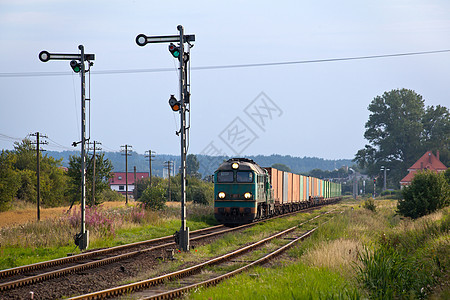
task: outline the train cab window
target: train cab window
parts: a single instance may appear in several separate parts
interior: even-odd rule
[[[233,171],[219,171],[217,175],[217,181],[220,183],[230,183],[234,181]]]
[[[237,174],[237,182],[244,183],[249,183],[253,182],[253,173],[250,171],[238,171]]]

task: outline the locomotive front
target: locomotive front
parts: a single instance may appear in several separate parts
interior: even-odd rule
[[[220,165],[214,174],[214,192],[215,196],[214,207],[215,218],[222,224],[237,224],[248,223],[252,221],[257,217],[258,197],[258,190],[257,186],[258,180],[258,176],[263,170],[255,163],[251,159],[235,158],[227,161]]]

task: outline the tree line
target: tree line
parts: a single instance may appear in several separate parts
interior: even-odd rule
[[[37,203],[37,155],[35,147],[29,139],[25,139],[21,142],[15,142],[13,150],[2,150],[0,157],[0,211],[5,211],[11,208],[16,199],[31,203]],[[64,168],[62,164],[63,158],[57,159],[40,152],[40,177],[40,202],[43,207],[54,207],[79,203],[81,199],[81,156],[73,155],[69,157],[68,167]],[[113,174],[113,163],[105,157],[105,153],[97,153],[96,156],[86,154],[86,204],[90,206],[97,205],[105,201],[115,201],[122,200],[123,196],[109,188],[109,180]],[[170,190],[168,179],[153,176],[151,181],[147,179],[136,182],[136,199],[144,204],[148,208],[157,209],[162,208],[167,200],[180,201],[180,175],[170,178]],[[188,176],[187,195],[187,200],[208,205],[213,199],[213,184],[202,181],[198,172],[199,164],[194,154],[187,157],[187,172]]]
[[[15,199],[33,203],[37,203],[37,155],[35,147],[29,139],[25,139],[21,142],[14,143],[14,150],[2,150],[0,157],[0,211],[4,211],[9,209]],[[66,169],[62,167],[62,159],[56,159],[39,151],[40,168],[39,166],[40,192],[40,201],[44,207],[55,207],[72,203],[81,200],[81,156],[71,156],[69,160],[69,168]],[[86,186],[87,204],[98,204],[100,198],[116,197],[115,193],[108,193],[110,190],[108,182],[113,168],[111,162],[104,158],[104,154],[96,154],[96,163],[95,194],[92,193],[93,181],[93,157],[86,156],[87,166]]]

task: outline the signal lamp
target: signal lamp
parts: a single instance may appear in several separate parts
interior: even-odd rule
[[[224,192],[220,192],[219,191],[218,196],[220,199],[224,199],[226,195]]]
[[[175,95],[171,95],[170,99],[169,100],[169,104],[171,107],[173,111],[179,111],[181,107],[181,103],[173,96]]]
[[[235,162],[236,163],[233,163],[231,167],[233,168],[231,169],[238,169],[239,168],[239,164]]]
[[[250,199],[252,196],[253,195],[249,192],[247,192],[244,194],[244,198],[246,199]]]
[[[168,47],[169,51],[173,56],[173,57],[178,58],[180,57],[180,48],[172,43],[170,43]]]
[[[79,73],[81,70],[81,64],[76,61],[77,60],[72,60],[71,62],[70,60],[70,65],[74,72]]]

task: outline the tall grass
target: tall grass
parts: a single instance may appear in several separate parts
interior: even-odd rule
[[[444,276],[450,269],[450,241],[449,236],[450,220],[447,208],[437,213],[414,221],[406,219],[399,223],[399,225],[381,235],[377,246],[374,251],[362,251],[357,259],[361,262],[357,267],[358,279],[371,294],[373,298],[379,299],[404,298],[425,298],[440,277]]]
[[[359,259],[362,264],[358,266],[359,280],[370,292],[372,297],[378,299],[391,299],[401,297],[424,298],[427,293],[435,282],[434,276],[430,272],[430,266],[426,265],[424,261],[415,257],[407,256],[395,250],[382,247],[377,249],[373,252],[365,251],[360,254]]]
[[[74,244],[74,236],[81,228],[81,210],[73,209],[70,213],[64,214],[57,218],[44,220],[37,222],[30,222],[23,225],[0,229],[0,269],[4,269],[54,258],[65,256],[69,253],[78,252]],[[105,209],[101,206],[86,207],[86,227],[89,231],[89,248],[96,248],[107,247],[144,240],[167,235],[172,235],[180,226],[179,216],[181,209],[169,208],[158,212],[145,210],[138,206],[131,206],[109,209]],[[192,231],[215,223],[212,213],[212,208],[200,205],[188,205],[188,225]]]
[[[364,248],[363,244],[360,241],[347,239],[336,239],[338,240],[326,241],[322,241],[317,243],[311,248],[306,251],[301,258],[304,263],[310,266],[320,268],[325,268],[342,275],[343,277],[350,278],[354,276],[354,266],[358,261],[358,255]]]

